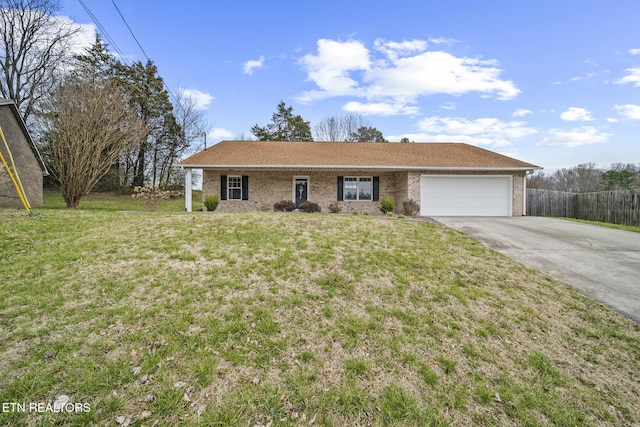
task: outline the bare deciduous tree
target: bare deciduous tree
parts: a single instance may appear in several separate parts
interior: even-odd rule
[[[554,172],[551,177],[553,183],[556,190],[579,193],[598,191],[600,187],[600,179],[602,174],[602,170],[598,169],[594,163],[584,163],[568,169],[564,168]]]
[[[526,185],[528,189],[546,189],[550,190],[554,189],[554,185],[551,178],[542,171],[537,171],[527,177],[527,183]]]
[[[106,174],[117,159],[136,142],[146,134],[144,124],[126,98],[115,84],[75,80],[66,80],[56,88],[46,102],[43,115],[44,131],[47,144],[46,152],[68,208],[76,208],[81,198],[89,193],[100,179]]]
[[[0,92],[3,97],[14,100],[26,123],[40,100],[49,93],[55,80],[54,76],[69,57],[69,47],[73,37],[78,31],[71,21],[66,22],[53,15],[61,8],[58,0],[0,0],[0,73]]]
[[[640,188],[640,165],[619,163],[612,164],[608,170],[601,169],[596,167],[595,163],[585,163],[569,168],[565,168],[559,169],[548,175],[539,171],[527,177],[527,188],[563,191],[578,193],[629,189]]]
[[[250,141],[255,140],[255,137],[250,136],[252,135],[247,135],[244,131],[234,137],[235,140],[246,141]]]
[[[172,135],[167,135],[165,143],[162,147],[159,175],[159,184],[162,188],[173,184],[177,184],[176,178],[181,178],[175,175],[177,171],[174,166],[180,157],[187,153],[196,151],[196,141],[202,140],[209,128],[209,126],[204,118],[204,111],[197,108],[197,105],[194,99],[186,95],[183,90],[179,89],[176,93],[173,104],[175,105],[174,112],[176,123],[180,130]]]
[[[314,126],[314,139],[317,141],[353,141],[352,136],[358,133],[358,129],[363,128],[369,128],[370,124],[362,116],[355,114],[348,114],[339,116],[335,115],[329,116],[323,119]]]

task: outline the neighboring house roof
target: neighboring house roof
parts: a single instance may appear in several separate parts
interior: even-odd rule
[[[48,175],[48,172],[43,160],[30,134],[27,129],[24,121],[22,118],[14,101],[10,99],[6,99],[0,98],[0,107],[4,106],[8,106],[26,139],[29,146],[37,160],[40,167],[42,171],[44,176]],[[11,141],[7,141],[7,143],[11,144]]]
[[[361,169],[385,169],[404,170],[409,169],[432,170],[530,170],[542,168],[531,164],[478,147],[462,143],[392,143],[320,142],[256,141],[223,141],[178,163],[181,167],[192,168],[307,168],[332,169],[338,168]]]

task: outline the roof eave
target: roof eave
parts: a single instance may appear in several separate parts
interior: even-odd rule
[[[14,101],[9,99],[2,98],[0,101],[0,106],[5,105],[9,106],[18,124],[26,139],[29,146],[36,158],[38,162],[42,172],[43,176],[48,176],[49,173],[42,157],[34,142],[18,109]]]
[[[395,166],[351,165],[258,165],[236,164],[221,165],[211,164],[179,164],[175,165],[184,168],[209,169],[254,169],[258,170],[265,169],[323,169],[329,170],[334,169],[356,169],[360,170],[364,169],[379,170],[408,170],[443,171],[524,171],[539,170],[543,168],[534,165],[523,167],[449,167],[429,166],[405,166],[399,165]]]

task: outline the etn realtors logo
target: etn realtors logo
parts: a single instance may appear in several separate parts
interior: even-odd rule
[[[0,407],[2,413],[24,412],[35,413],[74,413],[89,412],[91,411],[91,407],[89,403],[72,403],[67,395],[61,395],[53,402],[32,402],[28,403],[8,402],[3,402]]]

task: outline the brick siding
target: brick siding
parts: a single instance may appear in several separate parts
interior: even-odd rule
[[[336,202],[342,208],[341,213],[347,213],[368,211],[374,214],[380,213],[378,201],[337,201],[337,176],[378,176],[380,180],[379,197],[390,196],[395,200],[395,213],[401,213],[404,202],[411,199],[420,204],[420,176],[430,172],[420,171],[379,172],[339,171],[311,171],[303,172],[282,170],[282,171],[235,170],[231,172],[215,170],[203,170],[203,198],[211,194],[220,194],[220,175],[237,176],[245,175],[249,177],[248,200],[222,200],[217,209],[222,212],[251,211],[272,211],[274,203],[284,200],[294,200],[293,185],[295,178],[309,178],[308,200],[320,206],[322,212],[328,213],[330,204]],[[513,174],[513,197],[512,208],[514,217],[523,215],[523,203],[524,191],[523,182],[524,172]],[[468,175],[495,175],[495,172],[478,173],[474,172]],[[453,171],[447,174],[463,175],[463,173]],[[448,173],[436,172],[440,175]]]

